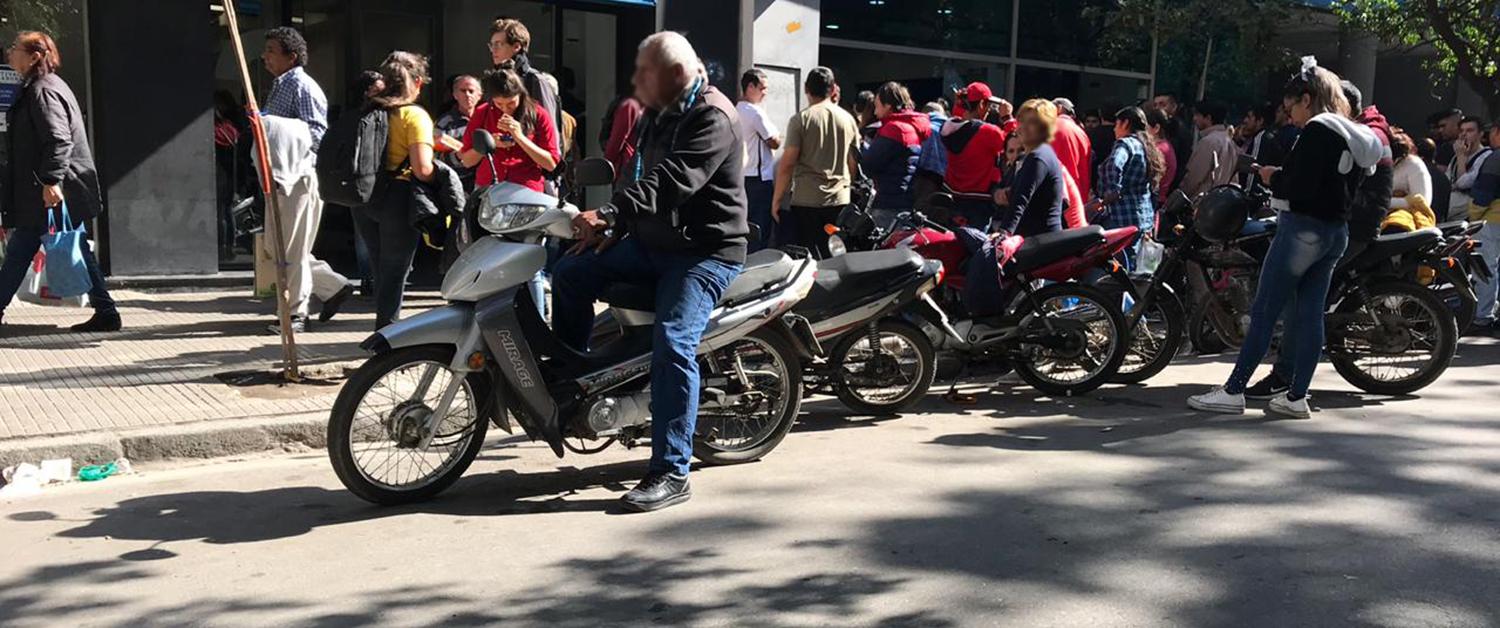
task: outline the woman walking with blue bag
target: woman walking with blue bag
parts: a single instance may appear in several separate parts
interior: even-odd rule
[[[0,223],[8,230],[9,238],[0,272],[0,319],[24,280],[29,265],[51,228],[64,233],[100,214],[101,204],[98,177],[75,95],[56,73],[62,62],[54,40],[45,33],[28,31],[20,33],[8,50],[8,64],[23,77],[23,89],[15,105],[7,112],[9,166],[0,176]],[[118,331],[122,325],[114,302],[107,291],[100,268],[86,238],[78,237],[78,248],[92,287],[87,291],[95,314],[88,321],[70,328],[76,332]]]

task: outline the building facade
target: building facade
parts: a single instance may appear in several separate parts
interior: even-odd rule
[[[283,24],[303,30],[311,46],[307,71],[324,87],[334,116],[357,99],[348,87],[361,70],[374,67],[391,49],[405,49],[430,54],[435,85],[456,74],[483,72],[490,64],[486,45],[490,21],[501,15],[522,19],[533,34],[532,63],[559,78],[564,108],[578,119],[577,141],[584,156],[598,155],[597,129],[611,100],[628,90],[637,41],[660,28],[685,31],[705,59],[715,85],[734,96],[739,73],[752,65],[766,70],[773,84],[767,108],[775,121],[785,121],[803,105],[802,78],[814,65],[832,66],[846,95],[895,79],[907,84],[919,102],[938,98],[971,81],[984,81],[1009,100],[1067,95],[1082,107],[1113,107],[1150,97],[1156,60],[1149,40],[1124,62],[1102,63],[1095,45],[1098,34],[1081,17],[1109,2],[1103,0],[240,0],[236,4],[257,95],[263,98],[272,78],[258,61],[266,30]],[[249,238],[234,236],[241,226],[226,213],[226,184],[214,143],[215,101],[241,101],[243,90],[223,19],[223,0],[54,0],[65,9],[53,29],[65,59],[62,74],[82,101],[104,181],[107,212],[93,230],[109,275],[203,275],[250,268]],[[1412,60],[1369,62],[1374,44],[1329,35],[1336,23],[1289,32],[1289,40],[1339,60],[1376,93],[1398,93],[1386,78],[1415,81]],[[353,259],[347,211],[329,210],[318,253],[352,274]],[[447,101],[444,87],[429,87],[423,101],[436,117]],[[1435,108],[1442,95],[1436,94],[1400,117]],[[224,254],[225,233],[236,246]]]

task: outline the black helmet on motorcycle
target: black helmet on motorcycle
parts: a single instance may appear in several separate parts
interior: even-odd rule
[[[1243,189],[1236,185],[1226,184],[1213,188],[1199,197],[1195,206],[1194,227],[1200,236],[1212,242],[1224,242],[1239,235],[1249,217],[1251,204],[1248,196]]]
[[[856,205],[851,204],[844,207],[837,218],[835,223],[839,228],[840,232],[853,237],[860,238],[868,237],[876,228],[875,222],[868,212]]]

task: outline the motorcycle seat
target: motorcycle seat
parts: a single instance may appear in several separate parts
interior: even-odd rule
[[[1435,228],[1426,228],[1415,231],[1380,235],[1366,246],[1363,251],[1356,252],[1352,258],[1348,257],[1342,260],[1341,267],[1363,268],[1369,265],[1416,250],[1420,250],[1438,244],[1442,239],[1442,232]]]
[[[853,252],[823,260],[818,263],[813,289],[806,298],[794,307],[795,311],[813,320],[817,320],[857,304],[860,300],[886,290],[894,282],[905,280],[922,270],[925,259],[910,248]]]
[[[1089,225],[1084,227],[1048,233],[1026,238],[1005,266],[1004,273],[1008,276],[1013,276],[1043,267],[1063,259],[1080,253],[1091,247],[1104,243],[1106,239],[1104,229],[1098,225]]]
[[[778,250],[766,249],[749,255],[739,277],[725,290],[717,305],[722,306],[758,293],[770,287],[783,282],[796,270],[797,264],[790,256]],[[652,285],[622,282],[609,285],[599,299],[603,302],[622,309],[650,312],[655,311],[656,287]]]

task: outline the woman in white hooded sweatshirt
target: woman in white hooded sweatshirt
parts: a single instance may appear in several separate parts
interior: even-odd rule
[[[1259,175],[1273,192],[1272,204],[1279,212],[1278,229],[1262,266],[1250,326],[1233,371],[1225,385],[1188,399],[1188,406],[1200,411],[1239,414],[1245,410],[1244,392],[1251,376],[1268,351],[1278,317],[1290,301],[1282,346],[1294,351],[1292,379],[1286,391],[1270,398],[1267,413],[1293,418],[1310,418],[1306,395],[1324,343],[1324,308],[1334,268],[1348,246],[1349,207],[1359,184],[1383,156],[1383,146],[1372,130],[1354,121],[1337,75],[1317,66],[1314,58],[1304,57],[1302,70],[1288,83],[1283,97],[1294,124],[1303,130],[1281,167],[1262,166]]]

